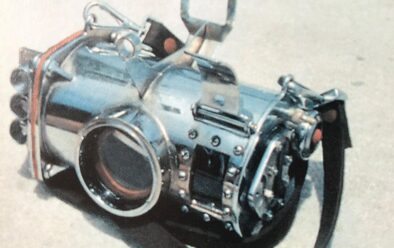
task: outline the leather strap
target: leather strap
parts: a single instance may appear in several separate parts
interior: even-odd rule
[[[322,113],[323,121],[323,139],[322,143],[323,147],[324,184],[324,199],[319,231],[315,244],[315,248],[327,247],[333,234],[336,224],[338,216],[343,188],[344,180],[345,149],[351,147],[351,143],[345,110],[343,101],[336,101],[322,107],[318,110]]]

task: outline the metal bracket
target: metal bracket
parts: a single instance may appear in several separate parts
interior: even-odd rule
[[[337,89],[333,89],[328,91],[321,94],[316,93],[308,88],[299,83],[295,81],[292,75],[287,75],[279,78],[278,84],[282,86],[282,90],[291,100],[299,105],[299,107],[305,110],[310,110],[315,109],[321,106],[326,104],[337,100],[344,101],[348,98],[345,93]]]
[[[227,16],[225,24],[223,25],[196,18],[190,16],[189,11],[189,6],[190,0],[182,0],[181,5],[181,17],[184,23],[190,34],[196,34],[199,29],[203,26],[205,26],[205,31],[203,35],[205,35],[204,39],[219,41],[219,42],[223,41],[232,28],[232,24],[234,20],[235,16],[236,0],[228,0],[227,9]]]
[[[218,125],[222,128],[248,135],[252,134],[251,125],[251,119],[249,116],[241,114],[241,109],[240,94],[236,77],[232,69],[226,65],[206,58],[198,55],[185,52],[195,60],[201,73],[202,81],[202,88],[203,94],[199,101],[194,105],[192,109],[195,119],[204,122],[208,122],[214,125]]]

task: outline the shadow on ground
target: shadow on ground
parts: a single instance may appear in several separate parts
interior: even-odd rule
[[[113,216],[96,205],[86,194],[80,184],[76,175],[73,170],[67,170],[52,178],[47,182],[37,184],[35,192],[39,198],[44,199],[55,197],[83,212],[85,218],[94,226],[104,233],[124,241],[124,243],[130,247],[158,248],[177,247],[183,247],[185,246],[160,224],[160,220],[163,220],[162,216],[167,216],[172,212],[178,212],[179,206],[169,203],[162,203],[147,214],[141,217],[130,219]],[[312,191],[316,189],[321,209],[323,198],[323,191],[322,162],[311,161],[301,196],[300,205],[308,198],[312,195]],[[20,169],[19,174],[26,178],[32,179],[27,160]],[[206,242],[203,247],[223,247],[215,242]]]

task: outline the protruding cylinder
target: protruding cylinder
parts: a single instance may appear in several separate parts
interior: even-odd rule
[[[26,119],[28,114],[28,106],[27,99],[25,96],[18,94],[16,94],[11,98],[10,105],[11,110],[21,119]]]
[[[19,67],[12,72],[10,81],[13,86],[18,92],[19,93],[23,94],[27,93],[29,88],[31,84],[32,78],[31,80],[31,75],[28,68],[23,67]]]
[[[10,129],[10,133],[14,140],[20,144],[22,144],[26,143],[27,139],[26,128],[26,124],[25,122],[18,119],[15,119],[11,124]]]

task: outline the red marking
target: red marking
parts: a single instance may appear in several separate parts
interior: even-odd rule
[[[175,39],[174,39],[170,37],[170,38],[165,39],[164,44],[164,48],[167,53],[170,54],[176,51],[177,49],[177,45]]]
[[[40,106],[40,100],[39,98],[41,90],[41,84],[42,70],[45,63],[48,58],[56,52],[56,51],[75,39],[81,36],[85,31],[80,31],[73,34],[50,48],[41,56],[35,73],[33,87],[31,101],[31,136],[32,148],[31,146],[32,160],[34,173],[34,177],[38,180],[38,167],[36,159],[36,149],[37,151],[36,142],[36,134],[35,132],[37,121],[40,112],[38,107]]]
[[[322,130],[319,128],[317,128],[314,133],[312,138],[312,142],[315,144],[316,144],[322,140],[323,136]]]

